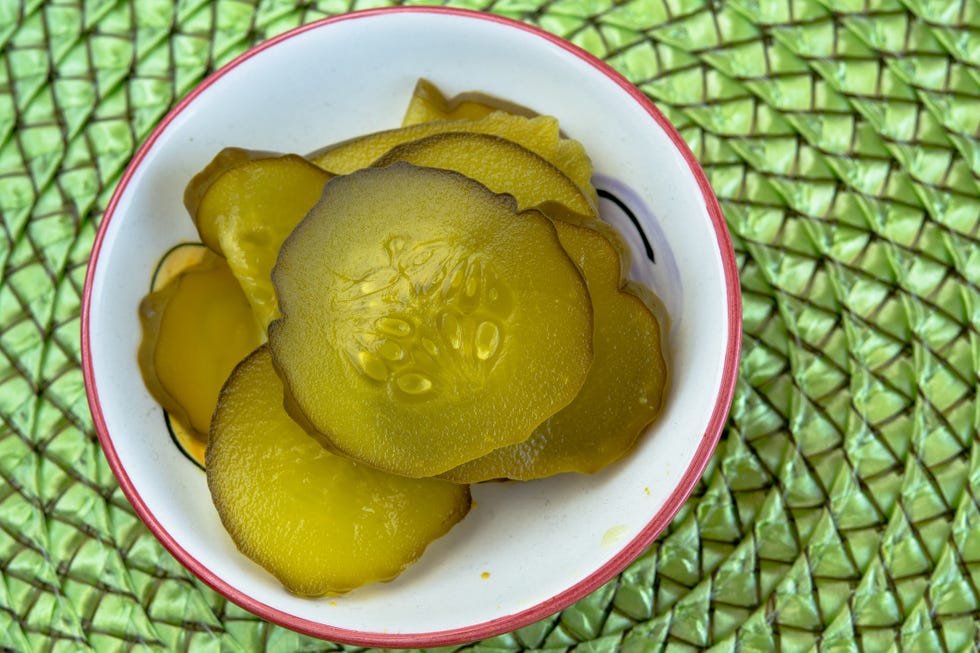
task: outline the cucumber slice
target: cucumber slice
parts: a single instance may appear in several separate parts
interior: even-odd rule
[[[384,168],[366,169],[329,181],[319,202],[285,242],[272,275],[282,317],[269,326],[269,342],[275,364],[285,382],[288,407],[330,447],[382,469],[409,476],[431,476],[528,437],[536,426],[574,399],[592,363],[592,308],[582,275],[561,246],[551,221],[534,211],[518,213],[513,197],[495,194],[477,182],[453,172],[398,163]]]
[[[278,314],[277,301],[271,283],[271,271],[282,243],[318,199],[330,175],[298,155],[255,155],[243,160],[222,152],[208,168],[218,168],[221,160],[230,159],[235,163],[219,173],[211,172],[208,187],[200,195],[193,218],[203,242],[226,259],[251,304],[256,322],[263,331]]]
[[[262,342],[263,334],[255,326],[248,302],[226,262],[203,246],[185,245],[170,251],[160,266],[153,289],[140,304],[142,336],[138,359],[146,387],[170,416],[188,430],[201,445],[206,441],[211,419],[221,387],[236,364]]]
[[[367,583],[391,580],[419,557],[430,542],[446,533],[467,514],[471,503],[468,487],[436,479],[411,479],[387,474],[328,452],[291,419],[282,406],[283,388],[264,345],[238,365],[223,389],[213,421],[206,456],[208,486],[222,522],[241,551],[277,577],[293,593],[305,596],[343,593]]]

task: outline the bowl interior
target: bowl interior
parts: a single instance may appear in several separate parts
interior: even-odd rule
[[[716,203],[676,134],[638,93],[591,58],[535,30],[491,16],[441,10],[392,10],[356,14],[302,28],[243,56],[204,83],[161,124],[133,162],[104,218],[89,278],[83,343],[90,401],[106,453],[126,493],[158,537],[185,564],[220,591],[264,617],[323,637],[360,643],[425,645],[477,639],[526,624],[557,610],[612,577],[667,524],[701,473],[728,411],[738,347],[738,288],[730,246]],[[474,488],[475,509],[448,535],[433,544],[418,563],[392,583],[363,588],[345,596],[318,600],[300,599],[285,592],[273,578],[239,554],[221,526],[209,498],[204,474],[179,453],[168,435],[161,410],[143,387],[136,359],[140,330],[136,309],[160,256],[176,243],[197,239],[180,199],[186,182],[225,145],[303,153],[346,138],[398,125],[417,78],[426,76],[448,94],[477,89],[558,117],[564,131],[584,144],[594,163],[604,216],[622,227],[634,246],[634,274],[658,291],[672,318],[670,345],[672,384],[666,410],[629,458],[593,476],[566,475],[524,484],[486,484]]]

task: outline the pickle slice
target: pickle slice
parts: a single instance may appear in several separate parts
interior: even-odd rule
[[[283,388],[266,347],[262,346],[238,366],[223,389],[213,423],[206,455],[208,486],[222,522],[241,551],[278,578],[288,590],[303,597],[343,593],[368,583],[391,580],[419,557],[429,543],[444,534],[465,516],[471,506],[468,487],[437,479],[410,479],[385,473],[326,451],[287,415],[282,406]]]
[[[527,441],[502,448],[447,472],[442,477],[457,482],[470,483],[502,478],[528,480],[566,472],[593,473],[626,455],[634,446],[641,433],[661,413],[668,381],[668,368],[664,353],[666,316],[654,294],[625,282],[618,252],[613,243],[596,230],[588,228],[589,221],[576,222],[568,215],[555,223],[563,246],[581,267],[587,281],[594,312],[595,337],[593,365],[580,392],[570,404],[541,424]]]
[[[146,387],[173,420],[189,431],[199,444],[186,447],[192,455],[206,441],[211,417],[222,385],[236,364],[263,341],[262,333],[254,326],[250,306],[225,261],[204,247],[184,246],[173,250],[164,260],[157,275],[159,285],[141,301],[139,309],[143,333],[138,358]],[[169,277],[163,283],[161,273]]]
[[[151,282],[151,292],[160,290],[173,281],[179,274],[212,254],[208,248],[200,243],[185,242],[177,245],[166,252],[158,264]],[[189,421],[185,414],[177,415],[164,408],[165,417],[172,437],[180,450],[192,461],[203,469],[206,438],[188,425]],[[144,381],[154,398],[160,402],[160,397],[166,397],[171,406],[176,403],[159,383],[154,368],[152,347],[146,338],[141,343],[141,348],[138,358]],[[156,332],[159,326],[150,327],[145,318],[141,318],[144,334],[151,328]]]
[[[582,276],[562,248],[550,220],[536,212],[517,213],[513,198],[496,194],[458,173],[397,163],[384,168],[367,169],[328,181],[321,199],[284,244],[272,276],[283,316],[269,327],[270,348],[295,412],[327,445],[377,467],[408,476],[433,476],[498,448],[527,439],[538,424],[571,401],[583,383],[592,359],[592,310]]]
[[[586,195],[554,165],[532,151],[512,141],[497,136],[469,132],[447,132],[419,139],[393,148],[376,162],[374,166],[385,166],[399,160],[417,165],[443,168],[455,171],[477,180],[496,193],[508,193],[516,198],[521,209],[530,208],[549,201],[557,202],[578,213],[595,215],[595,207]]]
[[[237,163],[218,174],[213,174],[209,185],[201,196],[193,217],[203,242],[226,259],[252,307],[258,326],[264,330],[278,315],[277,301],[271,282],[271,271],[281,244],[318,199],[330,175],[298,155],[254,156],[240,161],[232,155],[221,153],[215,160],[229,158]]]

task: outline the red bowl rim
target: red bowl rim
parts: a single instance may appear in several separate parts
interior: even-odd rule
[[[679,133],[647,96],[605,62],[577,46],[538,27],[498,15],[460,8],[400,6],[355,11],[322,19],[289,30],[244,52],[201,82],[166,115],[140,147],[124,173],[107,206],[96,235],[85,280],[81,318],[81,354],[85,388],[96,431],[109,464],[124,493],[143,522],[168,551],[208,586],[243,608],[267,620],[308,636],[362,646],[416,648],[453,645],[481,640],[518,629],[562,610],[612,579],[644,551],[669,524],[699,482],[723,431],[733,398],[741,345],[742,312],[738,267],[725,219],[704,171]],[[617,555],[577,584],[525,610],[464,627],[429,632],[409,633],[369,632],[336,627],[291,615],[250,597],[217,576],[185,550],[161,525],[134,487],[115,450],[101,408],[92,365],[89,328],[92,286],[101,246],[119,200],[141,162],[170,123],[206,89],[243,62],[287,39],[332,23],[398,13],[445,14],[486,21],[528,32],[561,48],[595,68],[626,91],[666,133],[685,160],[701,191],[717,239],[725,278],[728,314],[727,344],[720,388],[708,423],[691,462],[661,510]]]

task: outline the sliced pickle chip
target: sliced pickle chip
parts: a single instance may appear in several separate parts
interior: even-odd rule
[[[204,243],[225,258],[251,304],[257,324],[264,330],[278,315],[277,301],[271,282],[271,272],[281,244],[318,199],[330,175],[298,155],[252,156],[215,175],[197,203],[197,210],[192,216]],[[220,153],[217,158],[235,158]]]
[[[213,253],[203,244],[184,242],[177,245],[166,252],[158,264],[151,282],[151,292],[162,289],[181,273]],[[179,449],[203,469],[206,438],[188,425],[189,421],[185,414],[178,415],[164,409],[165,417],[172,436]],[[160,401],[160,397],[167,397],[168,404],[172,405],[176,403],[162,387],[153,368],[152,351],[140,352],[139,361],[146,385],[156,400]],[[149,329],[146,320],[142,318],[144,333]],[[147,341],[143,340],[140,347],[147,347]],[[158,330],[158,326],[152,327],[154,331]]]
[[[248,302],[225,261],[204,247],[183,246],[172,250],[161,264],[157,277],[160,285],[144,298],[139,309],[143,333],[138,358],[146,386],[172,419],[188,430],[201,445],[206,441],[211,418],[221,386],[237,363],[263,341],[262,333],[255,327]],[[200,448],[191,444],[188,453]]]
[[[594,362],[584,385],[573,401],[538,427],[527,441],[502,448],[447,472],[442,477],[458,482],[470,483],[502,478],[528,480],[566,472],[592,473],[621,458],[632,449],[639,436],[661,411],[668,381],[668,370],[664,354],[665,315],[652,292],[636,293],[631,284],[625,284],[617,248],[599,232],[568,219],[555,221],[563,247],[581,266],[587,281],[594,312]]]
[[[571,401],[583,383],[592,361],[592,310],[583,278],[560,244],[551,221],[536,211],[517,212],[513,198],[492,193],[484,186],[458,173],[397,163],[387,167],[364,170],[328,181],[321,199],[284,244],[272,276],[283,316],[269,327],[270,348],[289,395],[287,406],[330,447],[380,468],[408,476],[433,476],[501,447],[525,440],[537,425]]]
[[[397,161],[452,170],[478,180],[494,192],[512,194],[517,200],[520,208],[531,208],[549,201],[557,202],[578,213],[594,215],[595,207],[586,195],[564,174],[554,165],[534,152],[512,141],[497,136],[469,132],[448,132],[427,137],[395,147],[375,162],[374,166],[385,166]]]
[[[282,406],[283,388],[266,347],[261,347],[237,367],[222,391],[214,419],[206,455],[208,484],[219,516],[240,551],[274,575],[291,592],[305,597],[344,593],[368,583],[391,580],[421,556],[428,543],[448,532],[470,509],[469,487],[437,479],[410,479],[382,472],[328,452],[291,419]]]

